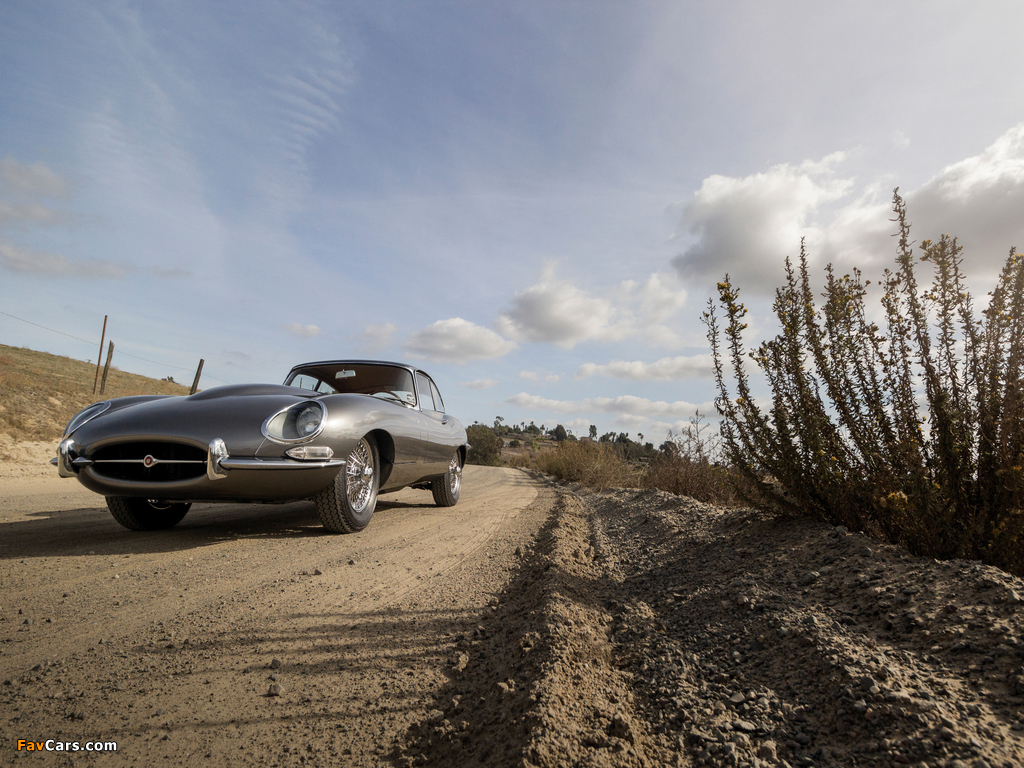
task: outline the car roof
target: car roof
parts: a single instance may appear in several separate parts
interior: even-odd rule
[[[290,372],[298,369],[312,366],[327,365],[350,364],[377,365],[399,367],[415,372],[416,371],[426,372],[416,367],[406,363],[376,360],[346,359],[339,359],[335,360],[328,360],[307,362],[293,366]]]

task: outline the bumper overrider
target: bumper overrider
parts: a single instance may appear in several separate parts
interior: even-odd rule
[[[168,499],[209,500],[288,499],[305,498],[325,486],[346,463],[344,459],[335,459],[329,447],[297,446],[286,451],[290,458],[270,459],[231,457],[223,438],[214,438],[206,447],[205,472],[192,479],[156,483],[113,479],[96,471],[104,461],[79,455],[74,439],[69,437],[60,442],[57,456],[49,462],[57,467],[59,476],[65,478],[76,477],[87,487],[101,494],[152,497]],[[203,459],[157,459],[148,455],[138,459],[117,459],[118,464],[140,464],[148,469],[158,464],[199,464]]]

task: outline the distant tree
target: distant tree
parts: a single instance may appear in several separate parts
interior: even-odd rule
[[[568,435],[563,425],[559,424],[547,433],[557,442],[561,442],[567,439]]]
[[[468,463],[489,466],[501,466],[501,448],[502,442],[495,434],[493,429],[481,424],[475,423],[467,428],[468,441],[471,445],[467,459]]]
[[[598,431],[596,425],[591,424],[589,427],[589,437],[592,439],[597,439]]]

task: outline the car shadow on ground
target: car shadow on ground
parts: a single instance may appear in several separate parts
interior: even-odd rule
[[[183,521],[172,529],[157,531],[130,531],[119,525],[104,506],[34,512],[26,515],[27,519],[7,523],[0,538],[0,561],[30,557],[79,556],[158,553],[189,550],[245,538],[292,539],[338,535],[328,533],[322,526],[311,501],[301,501],[281,504],[195,504]],[[422,504],[379,500],[374,519],[407,509],[434,505],[427,495]]]

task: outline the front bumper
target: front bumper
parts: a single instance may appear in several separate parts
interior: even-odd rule
[[[275,501],[307,498],[327,486],[346,463],[343,459],[312,460],[243,458],[230,456],[223,440],[218,438],[210,441],[207,449],[205,474],[190,479],[156,483],[115,479],[97,471],[97,462],[77,454],[75,440],[68,438],[60,443],[57,456],[50,463],[56,466],[61,477],[76,477],[89,489],[106,496],[121,496],[196,501]],[[198,463],[193,460],[184,460],[176,463]]]

